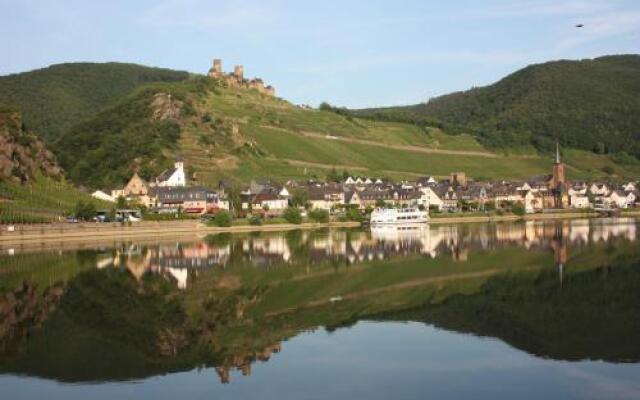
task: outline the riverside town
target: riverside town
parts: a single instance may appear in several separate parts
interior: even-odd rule
[[[173,0],[78,2],[0,2],[0,123],[0,400],[135,399],[385,400],[454,399],[526,400],[605,399],[640,400],[640,2],[624,0],[486,0],[482,2],[440,2],[436,0],[320,2]]]

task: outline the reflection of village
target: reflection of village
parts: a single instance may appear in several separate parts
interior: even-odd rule
[[[98,267],[117,266],[126,266],[136,278],[140,278],[147,272],[160,273],[174,280],[179,288],[186,289],[190,279],[194,279],[200,270],[217,267],[226,268],[230,263],[265,268],[296,264],[310,266],[328,263],[335,265],[348,265],[416,255],[432,258],[449,257],[454,261],[466,261],[471,252],[517,246],[533,250],[552,250],[556,253],[566,253],[566,246],[580,246],[590,243],[606,242],[613,239],[636,241],[636,220],[619,218],[614,221],[605,219],[552,221],[528,221],[521,223],[508,223],[456,225],[413,226],[409,227],[397,226],[373,227],[370,232],[341,230],[297,232],[295,239],[283,233],[245,237],[232,237],[220,243],[203,241],[188,243],[176,243],[153,246],[121,245],[114,256],[98,260]]]
[[[366,262],[374,262],[404,257],[449,258],[454,262],[466,262],[475,252],[512,247],[521,247],[528,250],[552,252],[562,280],[562,273],[570,249],[593,243],[605,243],[615,240],[636,241],[637,222],[632,219],[608,220],[528,221],[521,223],[508,223],[430,226],[414,227],[391,226],[374,228],[370,232],[342,230],[316,231],[297,231],[293,236],[281,233],[271,235],[228,237],[224,240],[203,241],[183,244],[165,244],[153,246],[124,245],[117,249],[113,257],[104,258],[98,261],[98,267],[120,266],[128,268],[138,280],[147,272],[160,274],[171,280],[181,289],[186,289],[191,281],[204,269],[217,268],[229,268],[236,265],[250,266],[265,269],[281,266],[298,265],[312,268],[323,263],[348,266]],[[234,369],[246,377],[251,374],[252,364],[258,361],[267,362],[274,353],[280,352],[281,344],[277,341],[260,350],[247,351],[226,356],[224,361],[215,366],[215,371],[222,383],[229,383]]]

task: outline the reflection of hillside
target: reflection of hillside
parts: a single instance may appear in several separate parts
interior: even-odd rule
[[[618,258],[634,259],[633,245],[625,242],[636,239],[634,222],[616,226],[591,221],[439,226],[366,232],[337,230],[220,237],[216,240],[156,245],[125,245],[98,254],[66,255],[98,267],[72,276],[55,309],[48,309],[37,325],[26,318],[23,345],[13,360],[0,360],[1,370],[69,381],[130,379],[199,367],[213,367],[223,383],[229,381],[236,370],[248,376],[257,361],[267,361],[283,341],[301,331],[324,326],[346,326],[358,320],[385,313],[391,318],[427,321],[446,328],[494,336],[534,354],[563,359],[592,358],[615,360],[638,357],[637,346],[637,298],[631,298],[640,283],[638,273],[627,265],[596,269]],[[569,265],[560,284],[554,264]],[[93,360],[89,367],[83,368],[87,359]]]
[[[486,336],[496,337],[520,349],[537,356],[565,360],[603,360],[611,362],[640,362],[640,321],[637,317],[640,301],[637,290],[640,285],[640,252],[636,251],[625,259],[620,259],[612,266],[571,273],[564,276],[564,284],[559,285],[554,271],[547,271],[539,275],[499,275],[489,279],[478,294],[452,296],[438,305],[426,305],[407,311],[389,314],[381,319],[421,321],[446,329]]]

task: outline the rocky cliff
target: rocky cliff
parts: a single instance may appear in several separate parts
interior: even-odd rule
[[[23,183],[31,180],[39,173],[53,177],[61,175],[61,170],[57,163],[53,154],[46,147],[43,142],[32,133],[26,130],[22,121],[22,115],[18,110],[7,107],[0,107],[0,179],[10,179]]]

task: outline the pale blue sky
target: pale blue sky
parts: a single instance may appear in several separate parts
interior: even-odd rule
[[[416,103],[437,95],[488,84],[528,64],[563,58],[573,59],[588,58],[607,54],[640,53],[640,0],[595,0],[385,1],[282,1],[188,0],[130,1],[0,0],[0,75],[24,71],[56,63],[76,61],[122,61],[205,73],[214,56],[222,58],[226,71],[237,63],[244,64],[246,76],[259,76],[276,87],[279,95],[293,102],[317,105],[321,101],[352,107]],[[574,28],[578,22],[586,25],[581,29]]]

